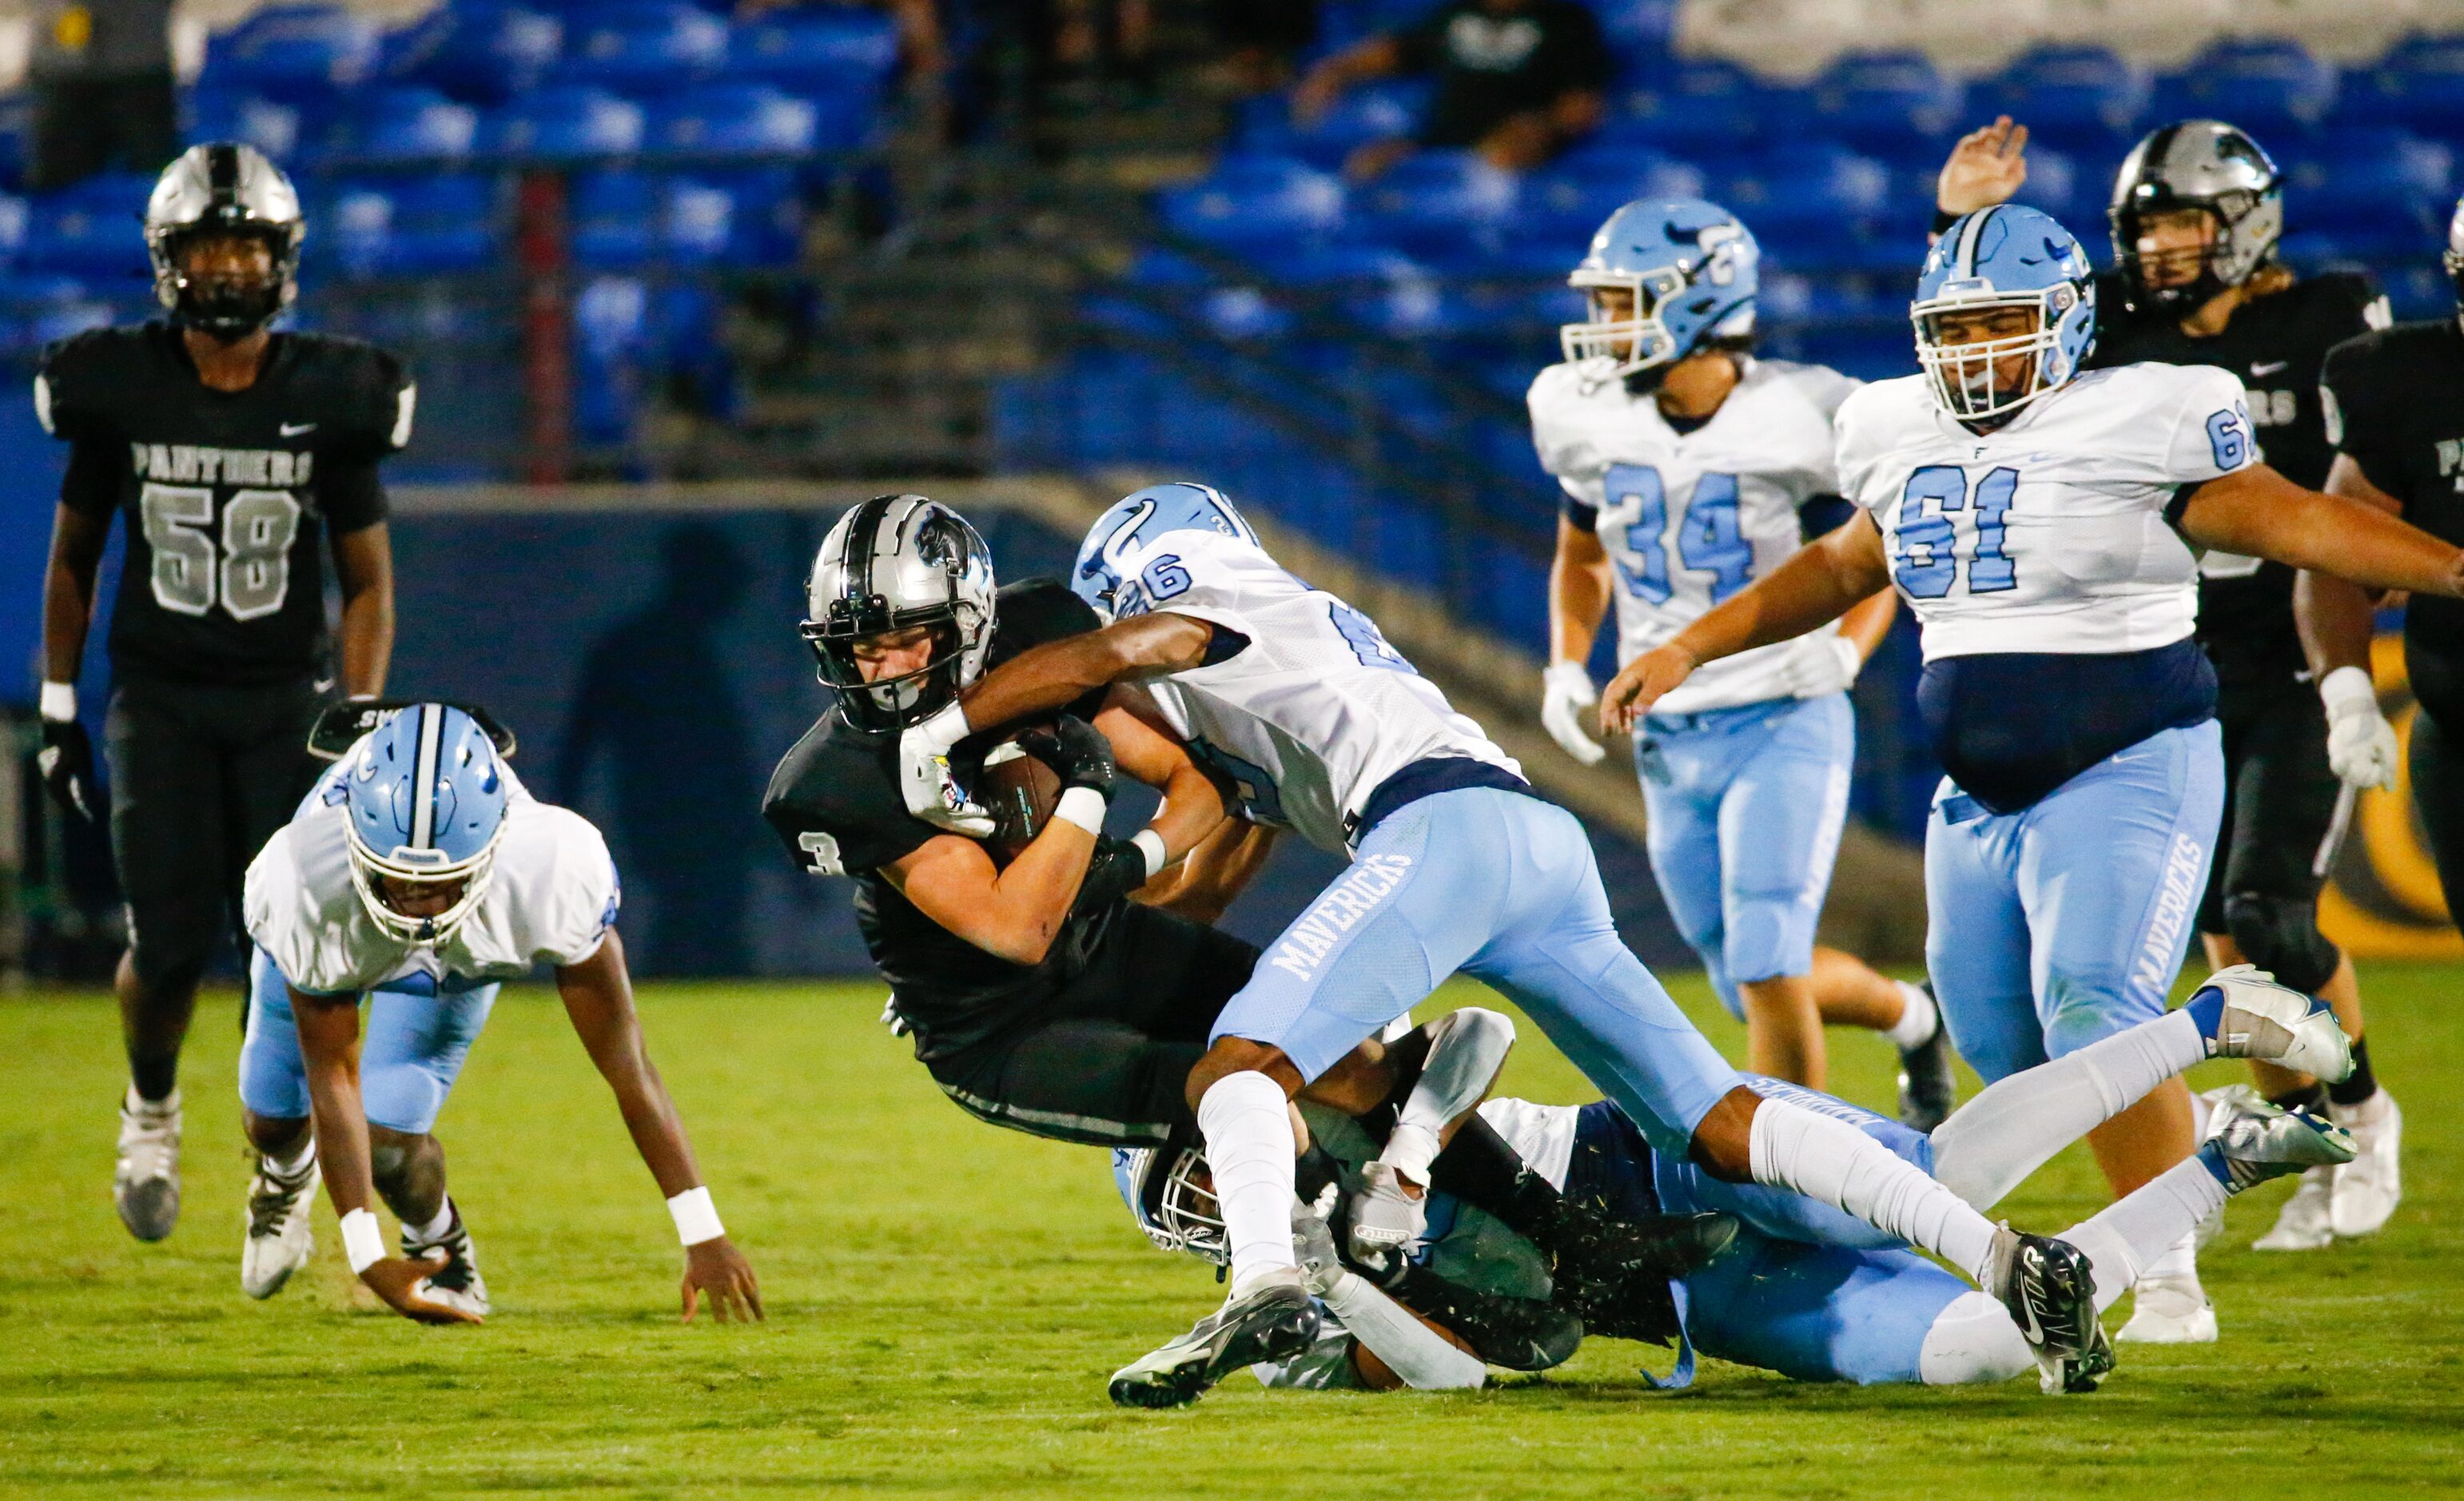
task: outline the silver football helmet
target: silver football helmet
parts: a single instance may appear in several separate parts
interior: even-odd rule
[[[807,583],[808,615],[800,631],[816,655],[820,679],[833,689],[850,724],[867,731],[901,730],[939,712],[983,672],[995,628],[996,584],[989,551],[979,535],[957,512],[920,495],[877,496],[841,516],[817,552]],[[868,681],[855,648],[868,638],[916,628],[930,630],[933,650],[922,666],[897,675]]]
[[[240,339],[264,326],[294,300],[305,227],[297,191],[282,171],[253,146],[221,141],[189,147],[163,171],[148,199],[143,231],[152,265],[157,300],[181,322],[226,341]],[[271,274],[267,276],[192,276],[184,264],[185,249],[198,238],[232,234],[260,237],[272,254]]]
[[[2108,210],[2116,257],[2136,307],[2184,315],[2229,287],[2239,286],[2274,258],[2283,225],[2282,177],[2275,163],[2248,134],[2220,121],[2192,120],[2161,126],[2137,143],[2119,169]],[[2214,220],[2214,236],[2204,252],[2196,277],[2167,287],[2151,287],[2138,246],[2144,216],[2187,209],[2206,210]]]
[[[1190,1254],[1221,1267],[1230,1262],[1228,1238],[1212,1184],[1211,1171],[1201,1152],[1177,1135],[1161,1147],[1115,1149],[1113,1156],[1114,1184],[1144,1233],[1161,1249]]]

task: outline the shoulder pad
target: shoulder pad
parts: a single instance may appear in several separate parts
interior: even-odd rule
[[[300,370],[326,408],[334,441],[381,456],[403,448],[409,440],[415,405],[415,386],[399,358],[386,348],[353,339],[319,334],[293,335],[304,342]]]
[[[89,329],[50,344],[41,355],[35,385],[37,414],[48,432],[67,440],[110,435],[113,401],[130,391],[149,355],[144,325]]]
[[[997,595],[995,635],[988,662],[995,666],[1032,647],[1100,629],[1102,623],[1092,608],[1057,579],[1036,576],[1002,586]]]

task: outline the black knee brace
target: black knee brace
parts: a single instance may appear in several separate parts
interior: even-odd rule
[[[2274,974],[2278,983],[2314,995],[2334,976],[2341,962],[2341,953],[2318,927],[2316,900],[2255,892],[2228,894],[2223,905],[2227,928],[2247,960]]]

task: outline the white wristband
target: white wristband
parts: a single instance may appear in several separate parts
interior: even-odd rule
[[[1167,848],[1163,837],[1151,828],[1140,830],[1131,841],[1145,855],[1147,877],[1152,880],[1167,864]]]
[[[713,1204],[709,1189],[705,1185],[685,1191],[669,1199],[667,1203],[683,1246],[690,1247],[719,1238],[725,1233]]]
[[[1104,796],[1091,788],[1080,786],[1066,789],[1057,801],[1052,816],[1056,820],[1072,824],[1092,834],[1101,835],[1108,805]]]
[[[2361,712],[2377,713],[2378,701],[2373,679],[2367,671],[2355,665],[2334,669],[2320,681],[2319,691],[2326,713],[2331,719]]]
[[[38,710],[41,719],[56,722],[74,720],[77,716],[77,698],[76,685],[72,682],[44,681],[39,688]]]
[[[353,1273],[357,1275],[385,1256],[383,1235],[377,1219],[371,1211],[363,1207],[344,1214],[339,1223],[343,1247]]]

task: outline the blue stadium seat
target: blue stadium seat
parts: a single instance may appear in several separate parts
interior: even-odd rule
[[[1803,102],[1797,92],[1764,82],[1737,64],[1715,60],[1683,62],[1625,92],[1615,101],[1598,140],[1649,144],[1691,160],[1736,157],[1751,152],[1768,132],[1776,139]]]
[[[1203,266],[1188,256],[1175,252],[1147,246],[1137,252],[1123,278],[1129,285],[1153,288],[1205,289],[1215,285],[1218,278]]]
[[[1267,241],[1243,247],[1243,258],[1276,284],[1310,288],[1349,286],[1372,282],[1426,277],[1427,271],[1390,248],[1353,244],[1317,244],[1305,240]]]
[[[756,168],[696,173],[671,179],[665,187],[661,229],[664,252],[671,262],[684,265],[715,265],[740,269],[775,269],[794,265],[802,249],[803,203],[791,168]]]
[[[573,299],[571,334],[574,367],[572,417],[574,436],[593,447],[620,447],[631,440],[641,408],[642,364],[651,342],[649,288],[637,277],[601,275],[589,280]]]
[[[476,149],[484,155],[515,159],[581,160],[628,156],[642,149],[646,120],[641,106],[602,89],[579,86],[550,87],[519,98],[491,112],[482,121]]]
[[[672,0],[628,0],[625,3],[583,11],[568,22],[564,57],[557,76],[564,82],[596,85],[646,96],[674,91],[717,75],[728,58],[729,29],[725,21],[694,6]]]
[[[617,168],[577,172],[568,183],[565,210],[570,254],[574,266],[588,271],[630,271],[652,263],[660,254],[661,190],[652,178],[635,170]]]
[[[0,338],[8,347],[31,353],[55,341],[112,323],[135,309],[117,306],[77,278],[59,276],[16,274],[0,276]]]
[[[1471,151],[1430,149],[1404,158],[1369,186],[1353,190],[1353,228],[1365,238],[1396,247],[1421,262],[1450,269],[1479,258],[1512,219],[1518,200],[1517,177],[1487,165]]]
[[[322,238],[332,262],[351,279],[470,273],[489,269],[501,255],[502,237],[496,183],[486,176],[455,174],[345,185],[338,188],[326,214],[331,233],[310,239],[312,248]]]
[[[2253,134],[2273,154],[2319,123],[2334,105],[2340,78],[2334,67],[2293,42],[2273,40],[2224,40],[2210,45],[2179,70],[2159,78],[2152,111],[2159,119],[2211,118],[2226,121]]]
[[[1423,80],[1396,79],[1366,85],[1349,91],[1321,117],[1306,125],[1290,121],[1281,95],[1251,102],[1245,112],[1238,139],[1244,153],[1290,155],[1323,167],[1337,167],[1356,148],[1371,142],[1413,135],[1426,107],[1431,86]]]
[[[497,0],[459,0],[431,10],[416,21],[385,35],[377,75],[390,81],[429,85],[466,102],[495,103],[539,86],[555,64],[562,46],[564,25],[557,16]]]
[[[1841,146],[1826,143],[1789,146],[1765,157],[1735,162],[1713,179],[1714,198],[1740,217],[1761,238],[1772,238],[1799,226],[1817,235],[1855,232],[1888,212],[1893,203],[1893,176],[1882,163]]]
[[[32,216],[31,207],[26,199],[12,194],[0,194],[0,264],[13,263],[23,246]]]
[[[288,162],[300,146],[301,113],[296,108],[254,94],[218,88],[198,88],[186,99],[184,140],[189,142],[234,141],[252,144],[276,162]]]
[[[1626,203],[1641,198],[1704,196],[1707,184],[1702,169],[1646,147],[1589,146],[1539,170],[1524,183],[1513,236],[1535,247],[1551,259],[1562,259],[1569,267],[1607,217]]]
[[[764,157],[804,153],[814,147],[817,113],[813,104],[762,83],[726,83],[707,86],[656,103],[649,112],[649,140],[652,150],[713,157]]]
[[[113,173],[91,178],[60,191],[33,199],[30,217],[16,258],[20,269],[80,277],[107,295],[115,283],[133,292],[136,280],[151,276],[142,231],[143,210],[153,185],[147,176]]]
[[[1911,50],[1845,55],[1831,64],[1810,90],[1811,119],[1826,136],[1894,162],[1939,159],[1965,110],[1965,91],[1956,80],[1945,75],[1923,54]]]
[[[2029,127],[2033,139],[2076,148],[2117,151],[2134,136],[2152,98],[2153,80],[2146,71],[2100,47],[2049,45],[2034,48],[2013,58],[1997,75],[1972,87],[1969,123],[1984,123],[1996,114],[2008,114]]]
[[[2367,109],[2375,120],[2426,131],[2452,133],[2464,126],[2464,35],[2409,37],[2394,46],[2367,76],[2359,99],[2346,101],[2350,110]]]
[[[1252,287],[1237,286],[1212,289],[1198,299],[1199,318],[1219,337],[1243,342],[1260,342],[1281,339],[1289,332],[1293,321],[1289,311]]]
[[[1344,224],[1347,195],[1340,181],[1301,162],[1285,158],[1243,156],[1224,157],[1204,180],[1163,191],[1159,207],[1165,224],[1177,233],[1223,247],[1291,245],[1297,241],[1321,242],[1331,237]]]
[[[354,96],[352,108],[329,134],[321,154],[326,159],[366,164],[456,163],[469,156],[475,142],[478,120],[476,111],[429,87],[399,87],[367,91]]]
[[[236,28],[209,40],[206,64],[198,81],[201,87],[262,92],[280,98],[349,88],[370,76],[379,58],[381,34],[376,22],[346,10],[315,6],[279,6],[256,11]]]
[[[724,74],[730,80],[769,82],[790,93],[816,94],[862,89],[874,99],[895,71],[900,50],[895,21],[886,12],[829,6],[818,11],[790,11],[735,27],[730,33]]]
[[[1653,67],[1667,57],[1673,38],[1680,0],[1588,0],[1599,20],[1609,49],[1622,69],[1630,73]]]
[[[2282,162],[2286,179],[2288,227],[2330,237],[2344,255],[2358,257],[2424,255],[2444,238],[2439,232],[2453,206],[2451,186],[2454,153],[2445,145],[2392,127],[2330,130]]]

